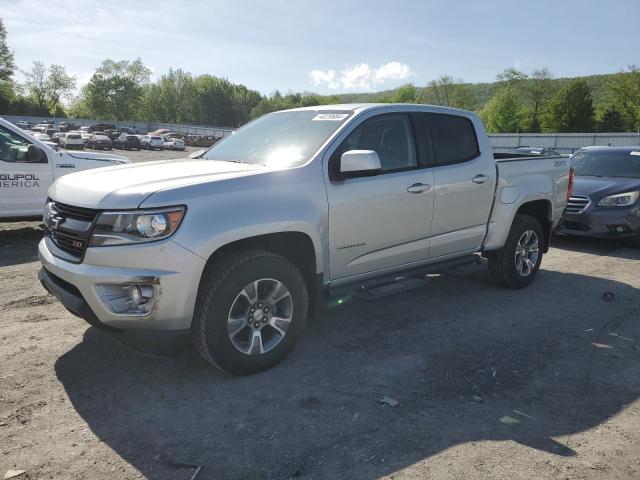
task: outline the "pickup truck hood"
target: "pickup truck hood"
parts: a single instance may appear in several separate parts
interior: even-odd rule
[[[59,202],[82,207],[101,209],[122,209],[137,208],[149,195],[161,190],[249,175],[264,170],[264,166],[228,162],[196,159],[191,159],[139,163],[81,171],[60,177],[49,189],[49,196]]]
[[[573,192],[576,194],[586,195],[592,198],[592,200],[598,200],[606,196],[633,191],[640,190],[640,178],[614,177],[575,177]]]

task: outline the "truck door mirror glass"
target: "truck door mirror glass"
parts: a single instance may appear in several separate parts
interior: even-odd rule
[[[340,176],[344,178],[376,175],[380,172],[381,166],[380,159],[376,151],[371,150],[351,150],[342,154],[340,161]]]
[[[47,156],[44,150],[38,146],[31,143],[28,147],[25,159],[26,163],[47,163]]]

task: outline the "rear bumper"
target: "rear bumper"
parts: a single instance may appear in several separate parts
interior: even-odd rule
[[[557,232],[571,235],[592,237],[611,238],[627,238],[636,236],[640,234],[640,206],[636,206],[628,208],[621,208],[617,207],[607,208],[596,208],[590,207],[585,213],[573,214],[565,213],[558,227]]]

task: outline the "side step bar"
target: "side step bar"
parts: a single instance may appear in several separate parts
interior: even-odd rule
[[[476,264],[480,266],[486,264],[486,260],[478,254],[470,255],[425,266],[400,271],[363,281],[359,281],[333,288],[325,288],[325,299],[330,302],[355,293],[361,298],[378,298],[420,287],[426,283],[424,277],[429,274],[438,273],[464,266]]]

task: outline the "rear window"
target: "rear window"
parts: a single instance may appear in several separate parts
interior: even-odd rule
[[[454,115],[427,113],[424,117],[431,136],[434,150],[436,163],[455,163],[473,159],[479,155],[479,149],[475,130],[471,121],[467,118]]]
[[[151,138],[151,140],[157,140],[155,141],[162,140],[160,137],[154,136],[149,138]]]

